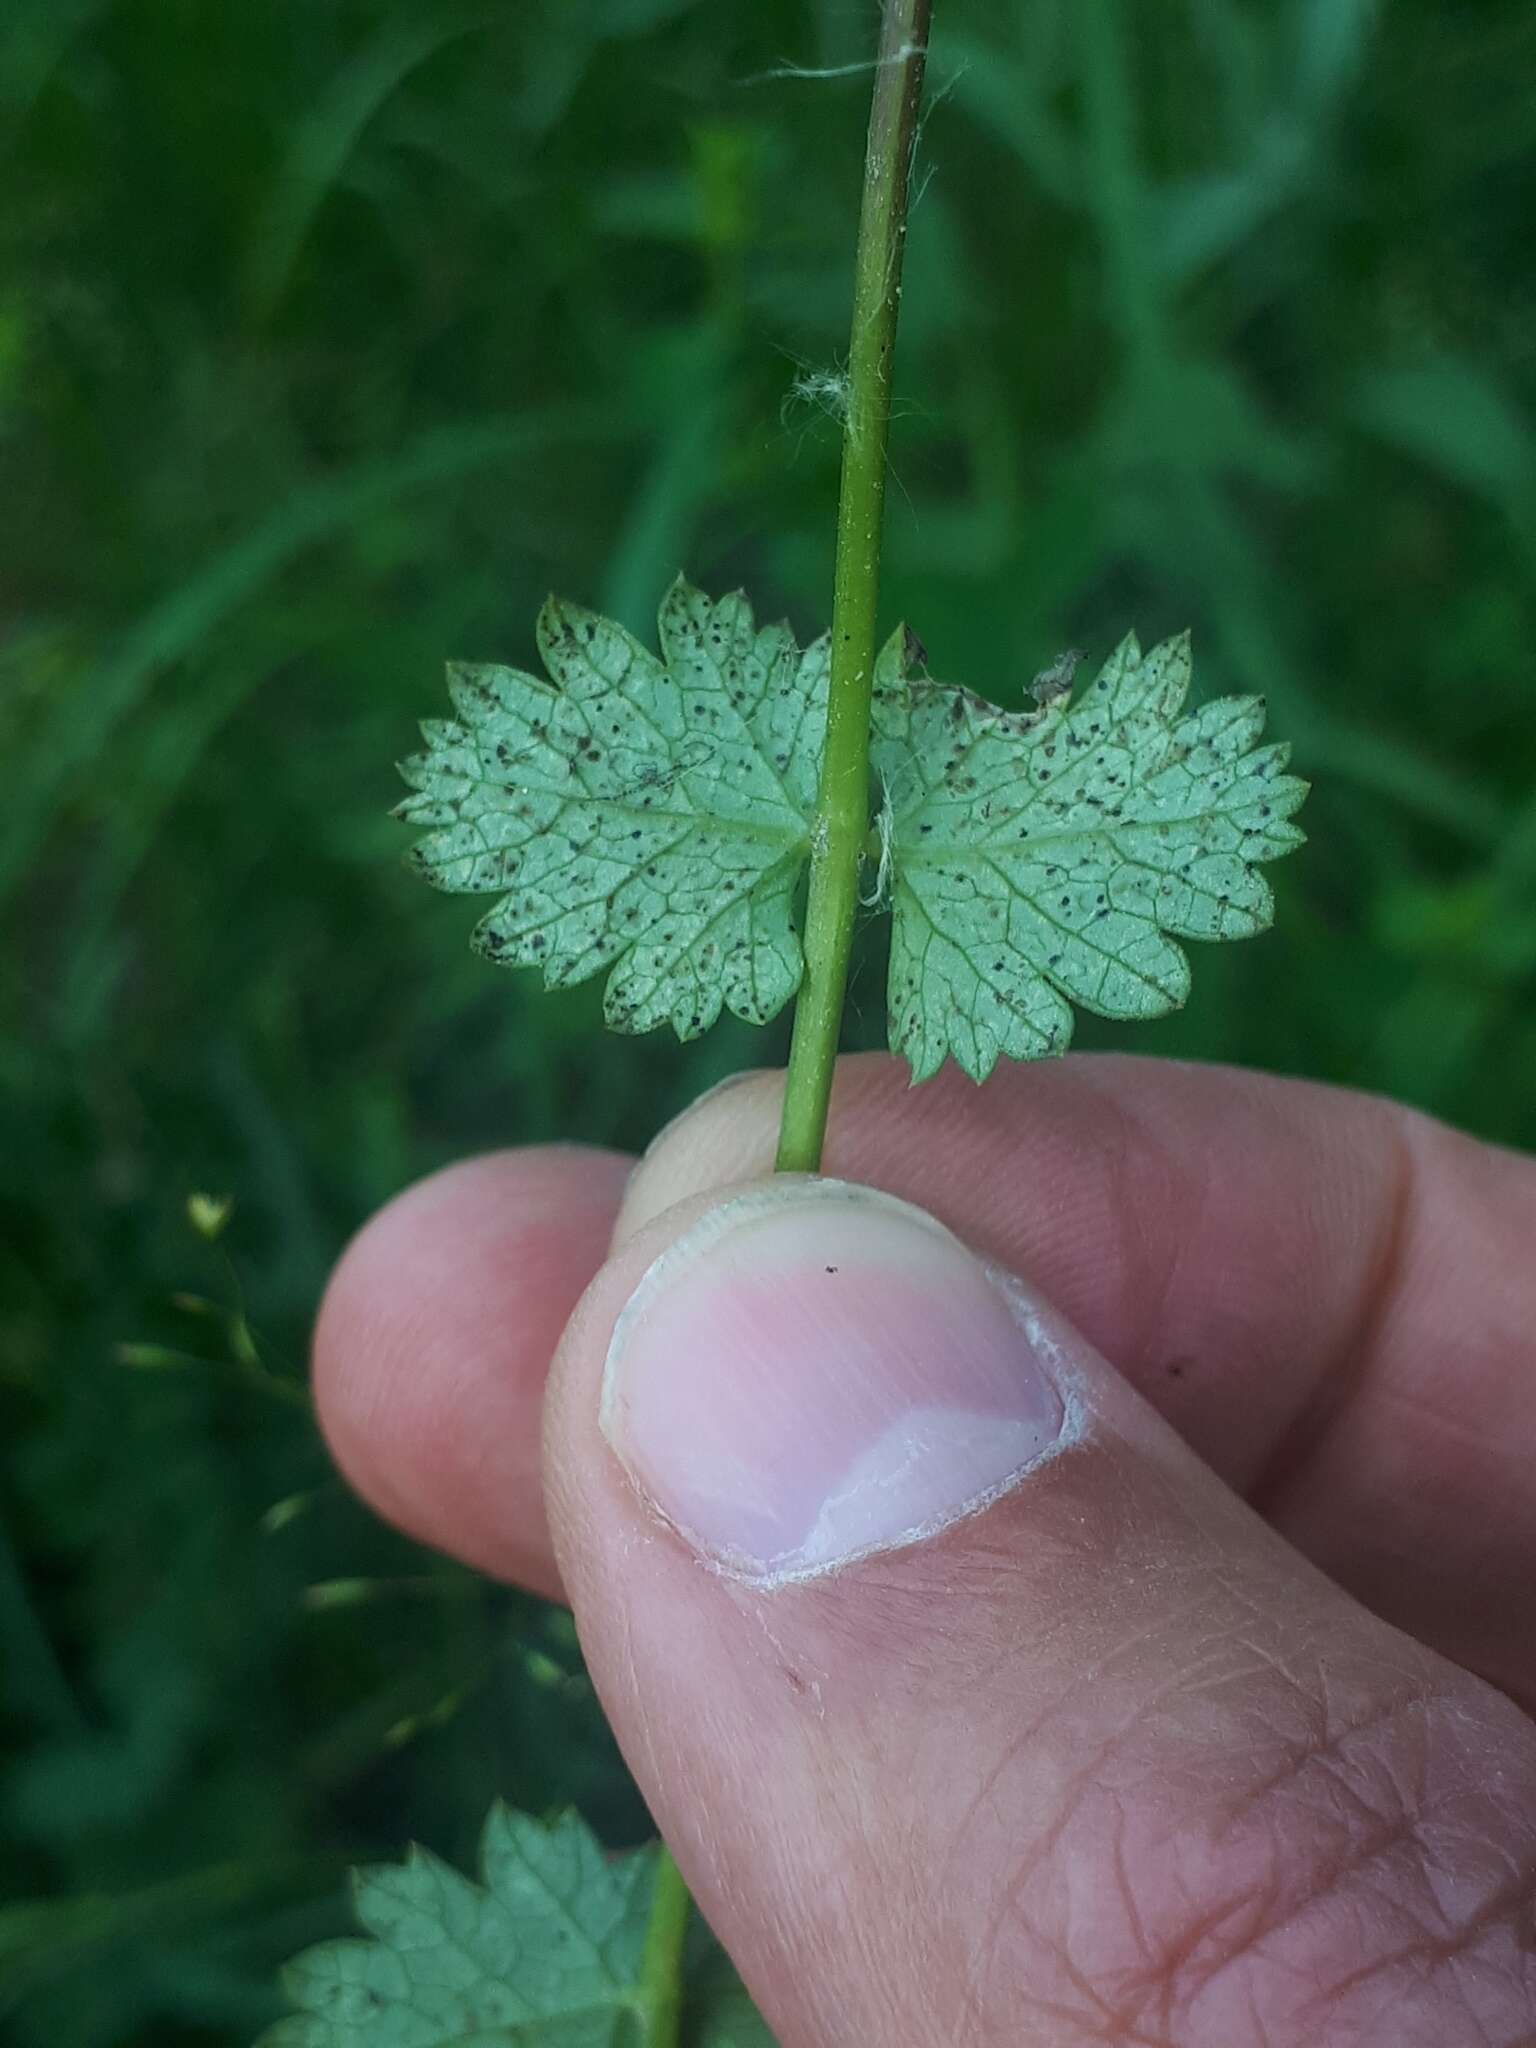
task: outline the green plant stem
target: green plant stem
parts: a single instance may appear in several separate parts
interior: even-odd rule
[[[834,580],[828,720],[813,836],[804,940],[805,974],[796,1007],[776,1164],[783,1171],[814,1172],[820,1166],[858,903],[860,861],[870,824],[869,745],[892,372],[907,224],[910,170],[917,131],[932,0],[887,0],[877,58],[857,250]]]
[[[932,0],[887,0],[877,58],[856,259],[848,390],[835,562],[828,719],[814,827],[804,943],[807,969],[796,1007],[777,1162],[780,1171],[815,1171],[820,1165],[857,909],[860,865],[870,826],[868,761],[892,372],[907,224],[910,169],[917,131]],[[680,2038],[682,1959],[692,1901],[676,1864],[661,1844],[638,1993],[646,2048],[676,2048]]]
[[[691,1906],[690,1893],[664,1842],[659,1846],[652,1898],[636,2000],[641,2020],[643,2048],[677,2048],[680,2040],[684,1949]]]

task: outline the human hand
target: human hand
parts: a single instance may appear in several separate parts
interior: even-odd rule
[[[910,1091],[896,1062],[870,1056],[841,1066],[825,1171],[922,1205],[995,1271],[921,1217],[868,1193],[762,1180],[771,1164],[780,1077],[744,1077],[670,1127],[637,1170],[614,1154],[551,1148],[481,1158],[427,1180],[386,1209],[348,1249],[329,1290],[315,1341],[319,1413],[341,1467],[386,1516],[488,1570],[572,1601],[596,1687],[685,1876],[785,2047],[1009,2043],[1011,2048],[1511,2048],[1536,2041],[1536,1723],[1536,1421],[1536,1166],[1376,1100],[1232,1071],[1087,1057]]]

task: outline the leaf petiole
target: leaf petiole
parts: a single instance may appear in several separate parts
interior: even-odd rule
[[[635,2006],[640,2019],[642,2048],[679,2048],[684,1949],[691,1910],[691,1897],[665,1842],[658,1845],[650,1909],[639,1978],[635,1993]]]

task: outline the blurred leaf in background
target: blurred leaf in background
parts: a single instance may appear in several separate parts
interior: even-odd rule
[[[246,2042],[275,2011],[274,1965],[346,1922],[338,1869],[420,1840],[464,1866],[493,1794],[540,1813],[570,1802],[614,1845],[646,1833],[560,1617],[414,1551],[346,1497],[294,1392],[323,1275],[348,1232],[408,1179],[470,1148],[563,1136],[634,1146],[700,1086],[783,1045],[728,1022],[697,1047],[603,1036],[593,989],[551,997],[469,955],[472,909],[413,888],[386,810],[447,656],[527,663],[536,606],[552,586],[643,631],[678,568],[816,631],[827,615],[840,370],[867,80],[794,76],[868,55],[866,0],[524,0],[515,8],[418,0],[11,0],[0,23],[0,580],[0,916],[0,1436],[0,2025],[25,2048]],[[908,263],[885,611],[919,629],[934,666],[1012,702],[1057,650],[1194,627],[1203,692],[1260,690],[1316,791],[1272,938],[1202,955],[1189,1009],[1137,1034],[1140,1050],[1239,1060],[1391,1091],[1506,1142],[1536,1141],[1536,268],[1536,18],[1517,0],[943,1]],[[217,1244],[191,1228],[184,1204],[198,1190],[235,1198]],[[868,1042],[882,1023],[874,957],[854,990]]]

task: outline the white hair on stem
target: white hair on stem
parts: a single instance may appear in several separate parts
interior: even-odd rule
[[[859,895],[862,907],[876,908],[886,900],[889,889],[893,857],[894,813],[889,785],[882,773],[882,801],[875,819],[875,826],[879,847],[879,857],[875,880],[870,893]]]
[[[782,80],[809,81],[829,81],[869,75],[881,69],[899,66],[916,56],[926,55],[927,45],[909,42],[883,58],[877,58],[824,67],[804,66],[788,60],[763,71],[743,77],[736,82],[744,87]]]

